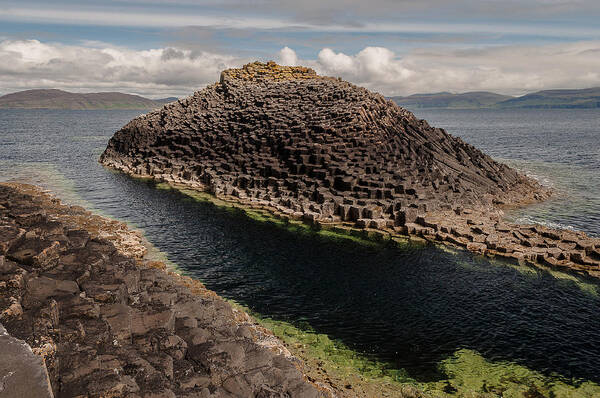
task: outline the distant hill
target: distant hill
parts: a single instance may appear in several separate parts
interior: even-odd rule
[[[158,103],[164,104],[176,101],[179,99],[176,97],[166,97],[168,98],[157,99],[153,100],[156,102],[160,102]]]
[[[497,106],[503,108],[600,108],[600,87],[584,89],[575,90],[571,89],[555,90],[545,90],[500,102]]]
[[[389,98],[399,105],[409,109],[432,108],[459,109],[468,109],[491,108],[496,109],[519,108],[600,108],[600,87],[596,88],[582,89],[546,90],[537,92],[518,97],[511,97],[489,92],[470,92],[459,94],[454,94],[446,92],[430,94],[417,94],[406,97],[393,97]]]
[[[513,98],[513,97],[498,94],[490,92],[470,92],[458,94],[454,94],[447,92],[430,94],[416,94],[406,97],[391,97],[391,99],[399,105],[408,108],[441,108],[464,109],[471,109],[476,108],[489,107],[497,103]]]
[[[34,89],[8,94],[0,97],[0,108],[9,109],[72,109],[79,110],[102,109],[153,109],[161,106],[168,102],[176,101],[178,99],[173,97],[164,99],[154,100],[135,95],[113,92],[87,93],[73,93],[56,89]]]

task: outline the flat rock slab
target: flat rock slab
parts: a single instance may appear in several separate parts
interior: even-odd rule
[[[24,341],[10,336],[2,324],[0,324],[0,398],[53,398],[54,396],[52,392],[46,367],[43,360],[40,356],[34,354],[28,344]]]
[[[246,314],[238,310],[196,281],[168,271],[163,263],[144,260],[142,242],[138,235],[122,224],[93,215],[80,208],[68,206],[30,186],[0,183],[0,224],[6,233],[0,235],[0,320],[4,326],[0,335],[0,397],[44,398],[48,397],[109,398],[188,397],[333,397],[332,389],[313,384],[303,373],[303,363],[291,355],[283,344]]]

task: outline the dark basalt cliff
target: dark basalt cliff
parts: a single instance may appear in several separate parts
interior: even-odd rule
[[[309,68],[280,66],[272,62],[265,64],[259,62],[222,72],[220,81],[184,99],[132,120],[112,137],[100,160],[104,164],[131,174],[181,184],[250,206],[267,208],[283,217],[300,219],[321,225],[343,225],[354,228],[371,228],[390,233],[417,235],[433,241],[441,241],[483,253],[574,268],[597,275],[600,264],[599,244],[580,233],[551,230],[538,226],[508,225],[500,222],[501,205],[520,205],[548,198],[548,191],[535,182],[441,129],[435,128],[382,96],[335,78],[319,76]]]
[[[404,210],[409,207],[429,212],[441,208],[487,206],[495,202],[518,202],[528,198],[537,185],[463,141],[429,125],[380,95],[337,79],[318,76],[312,69],[255,63],[243,68],[223,71],[220,82],[194,94],[193,96],[136,119],[114,135],[102,157],[103,163],[143,174],[158,175],[205,185],[214,193],[264,200],[290,214],[297,213],[322,221],[363,221],[368,225],[398,224]]]

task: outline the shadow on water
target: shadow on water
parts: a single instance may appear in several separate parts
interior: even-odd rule
[[[465,252],[451,253],[434,247],[420,248],[399,248],[391,245],[372,247],[287,231],[273,224],[255,222],[239,211],[228,211],[205,202],[197,202],[178,192],[153,189],[152,183],[116,177],[122,196],[134,199],[128,213],[131,220],[142,226],[148,237],[187,273],[204,281],[209,288],[260,313],[301,326],[306,325],[376,359],[390,362],[422,381],[438,378],[436,367],[439,362],[460,349],[473,349],[492,361],[512,361],[547,374],[556,373],[568,378],[579,378],[600,381],[600,348],[597,285],[590,281],[592,289],[581,289],[575,278],[557,279],[549,272],[533,268],[522,271],[506,263],[479,258]],[[132,218],[131,210],[139,205],[141,213]]]

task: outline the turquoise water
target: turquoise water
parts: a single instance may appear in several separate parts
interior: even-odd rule
[[[475,350],[491,361],[510,361],[556,377],[600,381],[600,303],[598,283],[527,267],[517,267],[501,261],[492,262],[464,252],[452,253],[430,246],[401,248],[389,245],[370,247],[285,231],[274,225],[254,222],[240,213],[219,209],[209,203],[197,202],[176,191],[158,190],[152,183],[136,180],[101,167],[96,161],[113,132],[139,113],[134,111],[0,111],[0,180],[23,179],[48,187],[67,199],[141,227],[150,241],[189,274],[202,279],[208,287],[264,315],[311,327],[377,359],[387,361],[421,381],[445,377],[437,369],[437,363],[461,349]],[[566,193],[551,204],[516,215],[575,227],[598,234],[598,139],[596,111],[553,111],[527,111],[521,119],[502,113],[451,111],[420,114],[494,155],[537,175]],[[557,126],[564,118],[571,118],[567,138]]]

